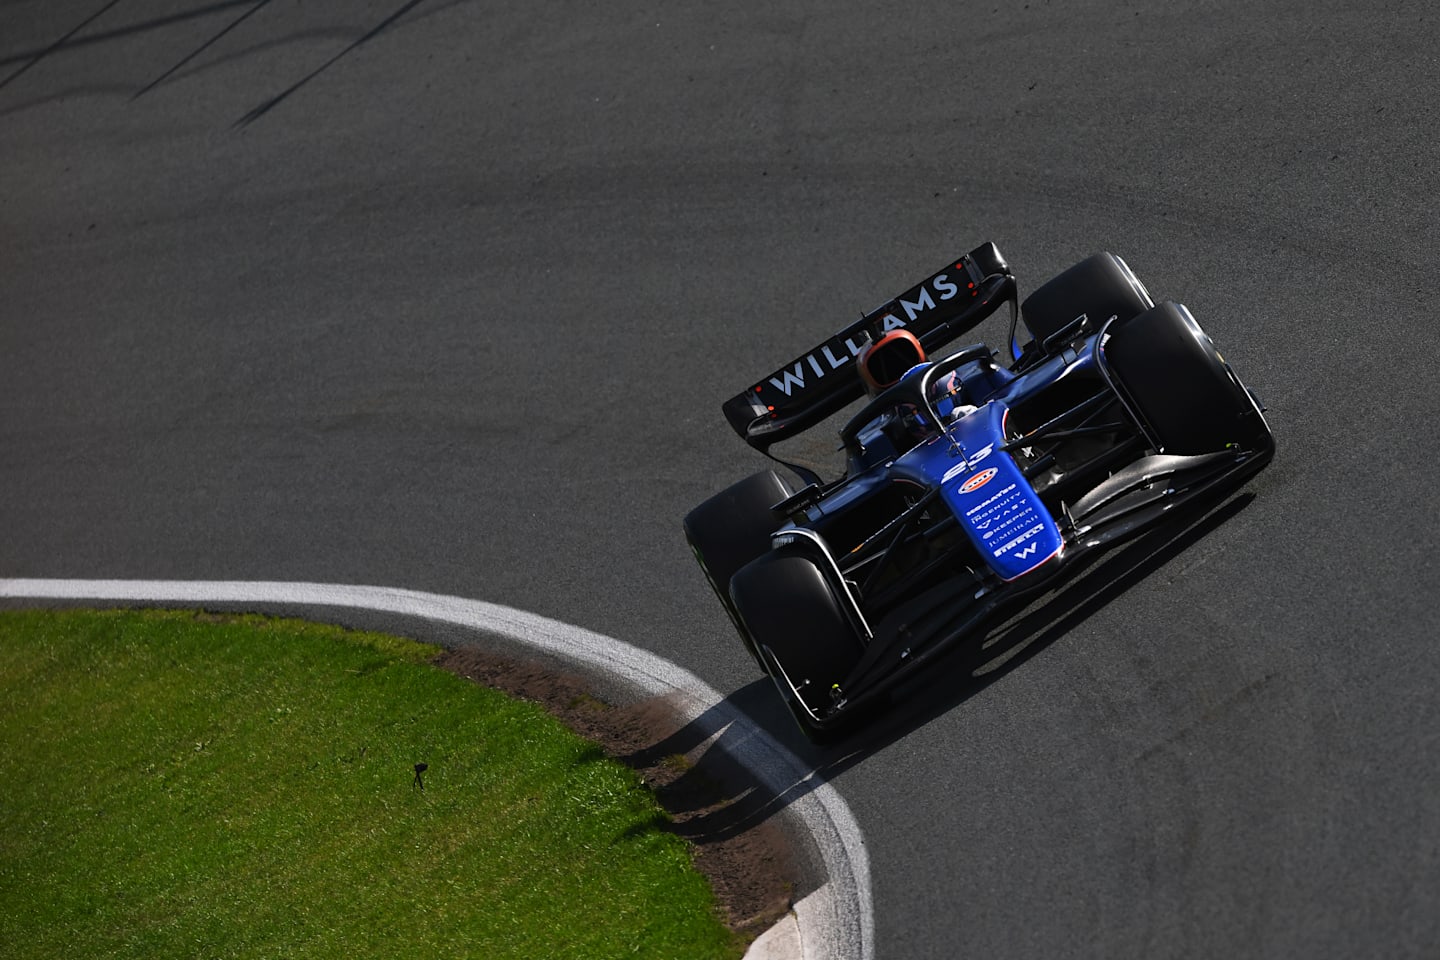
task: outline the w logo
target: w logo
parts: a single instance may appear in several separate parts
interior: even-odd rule
[[[1032,543],[1015,553],[1016,558],[1021,559],[1025,558],[1034,553],[1038,550],[1038,544]]]

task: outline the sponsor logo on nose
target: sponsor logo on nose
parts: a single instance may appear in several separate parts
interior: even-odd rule
[[[979,489],[991,480],[998,472],[997,468],[991,467],[973,476],[960,486],[958,492],[961,494],[967,494]]]

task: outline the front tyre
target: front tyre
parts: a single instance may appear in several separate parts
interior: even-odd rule
[[[1273,450],[1273,438],[1259,406],[1185,306],[1167,301],[1122,324],[1117,324],[1102,348],[1104,361],[1119,391],[1160,453],[1194,455],[1230,449],[1260,452]]]
[[[759,557],[736,573],[730,584],[733,604],[761,655],[784,701],[807,738],[820,742],[832,731],[820,723],[844,696],[841,687],[864,653],[864,641],[847,611],[849,603],[835,579],[807,556],[778,552]]]
[[[740,634],[747,649],[763,669],[764,663],[736,613],[730,597],[730,580],[737,570],[769,550],[771,533],[785,522],[785,518],[775,513],[771,507],[789,497],[794,492],[788,483],[773,470],[767,470],[745,479],[706,500],[687,514],[683,523],[686,538],[705,576]]]

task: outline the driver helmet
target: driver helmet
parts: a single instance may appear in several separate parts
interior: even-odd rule
[[[925,353],[918,339],[906,329],[896,329],[867,344],[857,356],[857,364],[867,392],[873,396],[898,382],[906,372],[926,360]]]

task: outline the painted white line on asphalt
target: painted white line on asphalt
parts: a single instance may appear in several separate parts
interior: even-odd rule
[[[806,829],[816,846],[827,880],[795,910],[804,960],[870,960],[873,956],[873,922],[868,856],[861,832],[842,797],[827,782],[696,676],[655,654],[588,630],[501,605],[405,589],[346,585],[274,582],[0,579],[0,597],[39,600],[251,604],[257,610],[270,605],[324,606],[381,612],[452,624],[495,635],[562,658],[586,670],[614,676],[646,694],[668,697],[685,723],[696,723],[701,739],[715,737],[717,745],[753,773]]]

